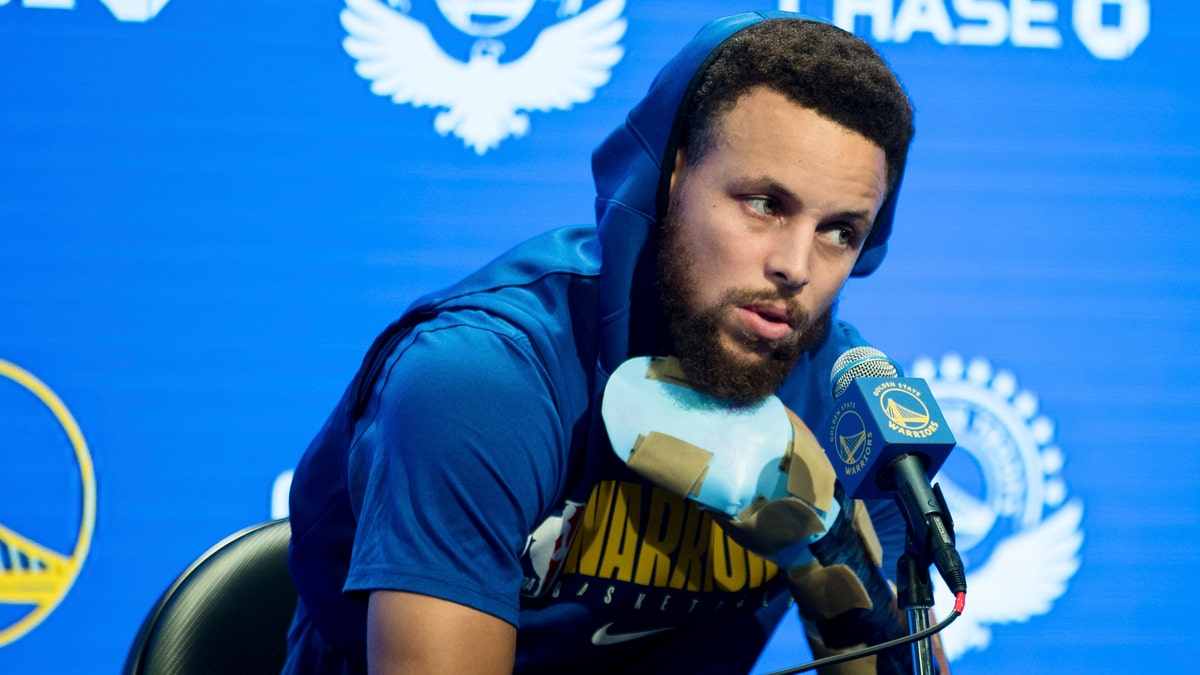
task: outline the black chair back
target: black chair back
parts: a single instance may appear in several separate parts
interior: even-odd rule
[[[142,625],[128,655],[123,672],[127,675],[210,675],[217,673],[278,673],[286,658],[286,636],[298,597],[286,564],[291,529],[287,518],[249,527],[221,541],[188,567],[161,596]]]

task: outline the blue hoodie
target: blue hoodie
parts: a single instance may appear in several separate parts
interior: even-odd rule
[[[599,416],[599,397],[610,373],[631,356],[669,354],[671,343],[655,285],[655,236],[677,145],[680,101],[717,46],[737,31],[765,19],[798,15],[755,11],[712,22],[669,62],[628,117],[593,153],[597,224],[553,230],[514,249],[450,288],[422,297],[376,339],[350,387],[295,469],[291,497],[292,548],[289,562],[301,598],[289,639],[289,672],[356,672],[365,670],[366,598],[372,589],[393,589],[431,595],[479,609],[518,626],[517,672],[746,672],[790,602],[778,569],[732,543],[697,506],[638,478],[614,456]],[[820,345],[804,355],[777,395],[814,430],[831,412],[828,375],[839,353],[864,343],[852,326],[836,320]],[[870,274],[884,257],[894,206],[894,193],[883,207],[853,273]],[[903,541],[903,524],[888,503],[871,507],[892,570]]]

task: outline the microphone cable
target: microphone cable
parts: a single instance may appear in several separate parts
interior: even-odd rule
[[[917,641],[931,636],[939,632],[952,623],[963,611],[965,604],[965,593],[960,592],[956,595],[954,608],[944,620],[921,631],[852,652],[827,657],[799,666],[765,674],[769,675],[791,675],[872,655],[888,649]]]

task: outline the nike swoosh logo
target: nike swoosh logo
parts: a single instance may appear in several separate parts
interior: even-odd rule
[[[592,636],[592,643],[597,646],[613,645],[649,636],[658,633],[673,629],[675,627],[667,627],[649,630],[620,633],[612,633],[608,631],[614,623],[610,622],[599,629]]]

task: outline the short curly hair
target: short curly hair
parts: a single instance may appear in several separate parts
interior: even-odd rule
[[[776,18],[760,22],[735,33],[720,46],[697,79],[682,111],[682,144],[692,161],[699,161],[712,147],[720,131],[719,120],[751,89],[762,86],[781,93],[790,100],[865,137],[885,151],[888,191],[894,188],[902,172],[914,131],[912,106],[907,94],[882,57],[865,41],[831,24],[804,19]]]

